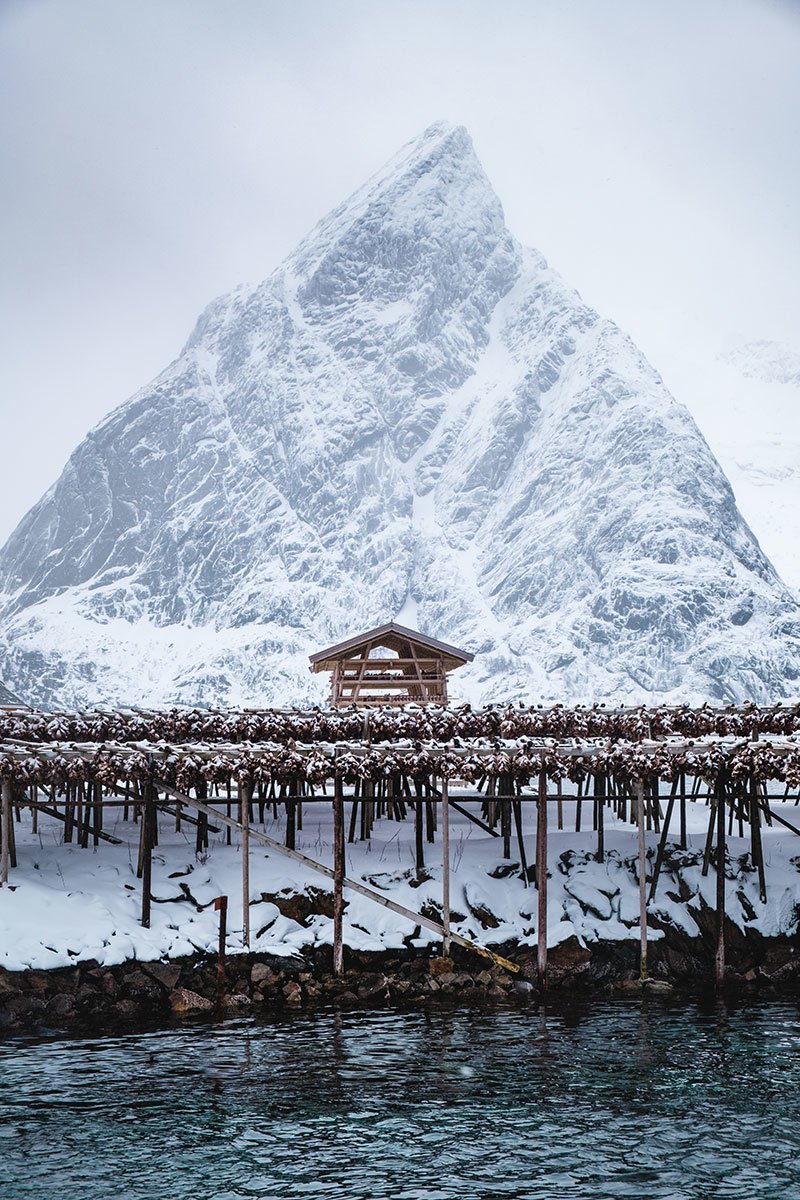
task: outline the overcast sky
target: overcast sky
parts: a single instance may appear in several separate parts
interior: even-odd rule
[[[263,278],[314,224],[407,141],[439,118],[466,124],[516,236],[540,249],[590,303],[628,330],[679,395],[692,363],[740,342],[766,336],[800,348],[800,129],[800,3],[779,0],[335,0],[0,0],[0,330],[3,455],[0,476],[0,542],[52,481],[87,430],[176,356],[204,304],[239,282]]]

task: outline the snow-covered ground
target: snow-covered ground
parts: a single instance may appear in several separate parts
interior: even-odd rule
[[[173,818],[159,814],[159,845],[154,853],[151,928],[140,927],[141,882],[136,879],[138,827],[116,819],[117,809],[106,809],[106,829],[123,839],[122,844],[85,849],[63,844],[63,825],[41,816],[38,835],[31,832],[28,812],[16,829],[18,861],[8,887],[0,889],[0,965],[12,970],[61,966],[92,958],[108,966],[133,957],[144,960],[217,950],[218,918],[212,902],[217,895],[228,895],[228,951],[242,951],[241,850],[237,834],[227,847],[224,832],[211,836],[208,852],[195,856],[193,826],[176,833]],[[596,841],[591,829],[591,803],[583,803],[583,833],[574,833],[574,801],[564,799],[564,831],[557,830],[557,801],[549,803],[548,945],[554,946],[574,934],[583,942],[639,938],[636,829],[620,822],[606,809],[606,859],[601,865],[593,860]],[[513,939],[535,946],[537,894],[502,857],[502,844],[453,810],[451,824],[451,904],[454,930],[488,947]],[[800,839],[776,824],[763,830],[769,899],[762,905],[748,855],[749,840],[732,836],[728,843],[726,910],[735,923],[767,935],[795,932],[800,901]],[[305,946],[332,942],[332,922],[324,915],[311,915],[305,925],[284,915],[267,896],[292,895],[308,889],[331,890],[330,879],[252,841],[250,857],[251,949],[282,955],[294,954]],[[369,842],[346,845],[346,873],[413,910],[441,903],[442,855],[440,829],[435,844],[425,844],[426,880],[416,885],[413,822],[382,819],[376,822]],[[709,810],[701,803],[688,803],[689,850],[671,854],[672,869],[665,864],[650,914],[693,935],[698,931],[692,915],[704,902],[714,908],[716,881],[713,869],[702,879],[701,863]],[[373,951],[402,948],[415,929],[411,922],[348,890],[344,926],[345,943],[355,949]],[[296,849],[330,866],[332,860],[330,803],[306,801]],[[535,859],[535,813],[533,805],[523,805],[528,863]],[[775,803],[772,809],[800,827],[800,809]],[[687,902],[679,901],[673,869],[678,859]],[[282,822],[268,816],[264,832],[283,838]],[[415,945],[437,942],[436,936],[423,929]],[[651,862],[659,835],[646,835]],[[677,841],[677,810],[673,815],[673,835]],[[513,839],[511,865],[519,861]]]

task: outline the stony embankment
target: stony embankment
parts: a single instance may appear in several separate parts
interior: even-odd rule
[[[18,972],[0,971],[0,1030],[15,1030],[160,1022],[197,1014],[262,1014],[326,1004],[356,1005],[413,1004],[440,1001],[477,1003],[535,999],[538,995],[535,951],[507,945],[501,951],[519,966],[517,974],[469,952],[457,951],[452,959],[439,956],[434,949],[376,954],[348,952],[345,976],[333,977],[330,948],[312,949],[302,957],[285,958],[261,954],[228,956],[224,970],[224,988],[220,994],[217,959],[209,954],[156,962],[131,961],[108,968],[87,960],[69,968]],[[582,947],[574,937],[549,951],[548,990],[553,994],[638,992],[638,941],[598,942]],[[795,993],[800,989],[800,947],[797,936],[765,938],[727,922],[727,983],[730,988],[778,994]],[[649,989],[656,991],[696,992],[711,987],[715,938],[711,911],[699,938],[687,938],[671,927],[649,947]]]

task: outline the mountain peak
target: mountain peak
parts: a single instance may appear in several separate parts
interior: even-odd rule
[[[478,159],[468,132],[464,127],[438,121],[410,141],[361,187],[320,222],[300,245],[290,260],[290,270],[299,276],[307,276],[334,246],[344,243],[357,227],[367,227],[384,239],[404,233],[410,238],[418,238],[423,231],[436,228],[438,236],[453,241],[470,229],[489,234],[493,242],[507,236],[502,207]]]

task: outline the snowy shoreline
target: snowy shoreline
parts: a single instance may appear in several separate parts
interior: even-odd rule
[[[687,939],[671,928],[652,948],[650,976],[643,984],[638,978],[638,946],[631,941],[598,941],[582,947],[573,935],[553,949],[549,963],[547,993],[537,986],[535,954],[529,948],[504,944],[502,949],[520,968],[516,974],[460,948],[448,959],[424,947],[396,952],[347,951],[345,975],[334,976],[328,947],[309,947],[299,954],[241,953],[225,959],[221,988],[217,957],[206,952],[169,960],[130,960],[107,968],[89,959],[70,967],[10,972],[0,968],[0,1036],[27,1030],[70,1028],[89,1030],[162,1026],[185,1018],[270,1017],[327,1007],[489,1006],[534,1003],[558,1004],[601,997],[659,996],[679,1003],[719,994],[713,987],[714,935],[710,927],[703,936]],[[800,973],[795,937],[749,935],[732,945],[725,994],[744,1000],[797,995]]]
[[[138,825],[121,821],[122,809],[109,810],[120,815],[105,826],[120,842],[87,849],[63,842],[63,825],[42,814],[35,834],[26,821],[16,824],[17,866],[0,894],[0,967],[12,972],[70,967],[89,960],[106,969],[131,960],[150,962],[217,953],[219,926],[213,901],[222,894],[229,897],[226,953],[232,957],[243,953],[242,862],[238,833],[227,846],[224,829],[211,837],[208,851],[196,854],[192,826],[176,831],[174,818],[159,813],[159,842],[153,856],[151,928],[141,928],[141,882],[136,876]],[[549,803],[547,943],[551,950],[568,941],[589,948],[600,943],[638,944],[640,933],[635,829],[607,812],[604,861],[595,861],[596,834],[558,828],[558,801]],[[502,843],[455,810],[450,821],[452,930],[489,949],[515,945],[522,954],[537,943],[537,889],[523,878],[515,843],[510,861],[502,858]],[[331,880],[275,850],[250,845],[250,950],[280,958],[331,947]],[[733,939],[797,938],[800,909],[800,846],[795,835],[777,823],[763,829],[768,900],[762,903],[747,838],[728,837],[725,908]],[[413,821],[376,820],[369,839],[346,846],[346,875],[409,909],[437,918],[441,911],[443,866],[440,833],[425,848],[425,870],[416,878]],[[715,869],[701,874],[708,810],[702,802],[687,805],[687,850],[679,850],[670,837],[656,895],[648,907],[649,941],[655,945],[669,929],[685,940],[702,938],[717,902]],[[373,954],[419,951],[440,953],[438,935],[347,889],[342,937],[348,950]],[[331,801],[304,803],[302,828],[297,831],[297,849],[323,865],[332,863]],[[267,808],[263,829],[277,840],[283,839],[283,817],[274,818]],[[528,863],[534,858],[533,812],[524,817]],[[660,835],[650,831],[646,836],[649,877]],[[797,820],[794,804],[773,803],[773,812]],[[574,820],[572,805],[565,804],[565,821]]]

